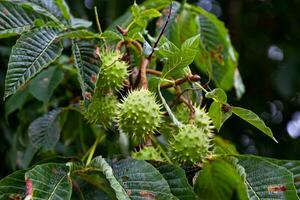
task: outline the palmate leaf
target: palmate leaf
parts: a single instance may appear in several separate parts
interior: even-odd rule
[[[38,118],[31,123],[28,130],[29,137],[33,145],[38,148],[43,148],[47,150],[53,148],[58,141],[60,137],[60,134],[62,127],[59,121],[58,122],[58,117],[62,110],[60,109],[55,109],[43,115],[42,117]]]
[[[299,199],[294,183],[293,174],[286,169],[285,167],[277,165],[271,162],[267,159],[263,159],[262,157],[250,156],[246,156],[242,155],[237,157],[239,161],[238,163],[245,169],[246,175],[246,180],[248,187],[248,191],[251,200],[272,199],[276,200],[287,199],[295,200]]]
[[[5,81],[5,93],[4,98],[5,98],[14,93],[34,76],[51,63],[61,54],[63,48],[60,42],[56,40],[59,32],[59,29],[51,27],[43,27],[41,28],[37,28],[30,32],[23,34],[17,41],[17,42],[13,48],[10,56],[7,73]]]
[[[34,12],[29,8],[25,7],[22,7],[14,2],[10,1],[0,1],[0,38],[5,37],[11,36],[17,34],[19,34],[25,31],[30,29],[34,23],[35,19],[40,18],[42,18],[42,15],[40,15]]]
[[[25,173],[25,178],[27,185],[27,196],[32,196],[32,199],[55,200],[53,199],[62,200],[67,200],[71,198],[72,188],[72,183],[70,178],[68,174],[68,167],[64,164],[56,164],[48,163],[46,164],[38,165],[33,168]],[[31,193],[32,190],[32,195]]]
[[[15,199],[22,199],[25,195],[26,190],[25,183],[25,178],[24,180],[26,170],[19,170],[21,171],[17,171],[7,176],[0,180],[0,199],[4,200]]]
[[[92,96],[93,95],[101,62],[99,56],[99,47],[97,42],[90,40],[73,40],[73,46],[72,48],[73,54],[75,61],[75,65],[78,71],[78,77],[81,87],[83,97],[84,97],[85,102],[86,106]]]

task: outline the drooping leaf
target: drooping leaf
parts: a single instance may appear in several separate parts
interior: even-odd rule
[[[237,157],[240,165],[245,169],[246,175],[246,179],[248,187],[248,192],[250,196],[250,199],[258,200],[263,199],[293,199],[297,200],[298,198],[296,189],[294,183],[293,174],[284,167],[277,165],[266,160],[261,157],[251,156],[246,156],[242,155]]]
[[[18,40],[16,44],[13,48],[10,57],[5,83],[5,98],[14,93],[27,82],[44,68],[54,61],[60,55],[62,51],[62,46],[60,42],[55,39],[60,31],[56,28],[48,27],[43,27],[34,30],[30,32],[23,34]]]
[[[68,174],[68,168],[63,164],[58,164],[48,163],[46,164],[38,165],[33,168],[25,173],[25,178],[26,182],[30,183],[31,187],[27,185],[27,193],[30,188],[32,191],[32,195],[31,193],[33,199],[41,199],[45,200],[62,199],[67,200],[71,198],[72,188],[72,183],[70,178]],[[29,195],[31,194],[26,194]]]
[[[266,126],[263,120],[259,118],[259,116],[255,114],[255,113],[250,110],[244,109],[245,108],[236,107],[232,107],[232,109],[231,109],[233,113],[242,119],[254,126],[261,131],[271,138],[276,142],[277,142],[273,135],[273,134],[270,128]]]
[[[6,1],[2,0],[4,1],[0,1],[0,38],[7,37],[17,34],[19,34],[30,29],[34,24],[35,19],[40,18],[43,16],[34,12],[29,8],[23,7],[20,5],[14,2],[10,1]]]
[[[144,161],[127,159],[128,160],[122,160],[112,164],[114,175],[123,187],[127,192],[128,196],[133,200],[146,199],[154,199],[161,200],[170,199],[170,200],[174,198],[170,190],[168,183],[158,171],[153,166],[148,163]]]
[[[220,103],[225,104],[227,103],[227,96],[225,92],[221,88],[217,88],[211,91],[206,93],[205,96],[207,98],[212,98],[216,101]]]
[[[82,94],[84,98],[85,102],[85,104],[87,104],[93,95],[98,74],[100,65],[101,64],[99,56],[100,51],[99,47],[97,43],[90,40],[82,40],[78,41],[73,41],[73,46],[72,48],[73,54],[75,61],[75,65],[78,71],[78,78],[81,86]]]
[[[232,115],[232,111],[230,109],[228,112],[224,112],[222,108],[223,105],[221,103],[217,102],[213,102],[210,106],[209,111],[209,113],[208,113],[213,122],[215,128],[219,131],[222,126],[227,119]]]
[[[229,200],[233,199],[246,200],[248,199],[247,192],[244,183],[242,179],[234,168],[230,164],[223,160],[213,160],[204,164],[203,169],[199,173],[195,181],[194,188],[195,192],[201,199],[206,200]]]
[[[64,78],[64,74],[63,71],[58,68],[54,66],[51,67],[43,71],[39,74],[30,82],[29,86],[29,90],[33,96],[39,100],[44,102],[48,102],[50,99],[54,91]]]
[[[156,168],[159,170],[160,174],[161,173],[168,183],[172,193],[175,196],[180,200],[189,200],[193,199],[194,200],[198,199],[198,198],[194,192],[193,189],[188,182],[187,177],[186,179],[185,171],[179,167],[174,165],[166,164],[164,164]]]
[[[240,97],[244,91],[244,86],[240,77],[239,74],[236,74],[238,57],[231,43],[228,31],[222,22],[214,15],[210,13],[199,7],[193,6],[189,8],[199,14],[198,16],[200,27],[200,32],[203,44],[205,49],[208,53],[209,58],[212,66],[205,66],[207,67],[211,67],[211,69],[207,68],[204,72],[212,70],[213,76],[213,80],[217,86],[225,90],[229,90],[235,85],[238,96]],[[200,68],[203,70],[204,65]],[[237,82],[239,84],[233,84]]]
[[[17,171],[7,176],[0,180],[0,199],[6,200],[11,199],[20,199],[24,198],[26,190],[26,186],[25,179],[24,180],[26,170],[19,170],[21,171]]]
[[[60,133],[62,128],[60,123],[58,119],[58,117],[62,110],[60,109],[55,109],[45,114],[41,117],[38,118],[31,123],[28,129],[28,133],[30,140],[34,146],[38,148],[51,149],[55,146],[58,141],[60,137]]]

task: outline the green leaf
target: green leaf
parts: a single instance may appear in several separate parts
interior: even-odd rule
[[[246,179],[248,187],[248,192],[250,196],[250,199],[260,200],[261,199],[298,199],[296,189],[294,185],[293,174],[286,169],[286,168],[272,163],[267,160],[265,160],[261,157],[251,156],[246,156],[240,155],[242,156],[237,156],[240,165],[244,167],[246,174]]]
[[[250,110],[244,109],[245,108],[236,107],[232,107],[232,109],[231,109],[233,113],[242,119],[254,126],[261,131],[271,138],[276,142],[278,141],[274,138],[274,137],[272,132],[270,128],[266,126],[263,120],[259,118],[259,116],[255,114],[255,113]]]
[[[55,0],[55,1],[59,8],[64,18],[68,20],[71,20],[72,16],[70,12],[69,8],[66,2],[64,1],[66,0]]]
[[[60,42],[55,39],[60,31],[56,28],[48,27],[43,27],[24,34],[18,39],[16,44],[13,48],[10,56],[6,78],[5,83],[5,93],[4,98],[6,98],[17,91],[33,77],[55,60],[61,53],[63,48]]]
[[[191,49],[198,50],[200,42],[200,36],[199,34],[194,36],[190,38],[189,38],[183,42],[183,44],[181,46],[181,50],[183,51],[187,49]]]
[[[34,12],[29,8],[23,7],[14,2],[8,1],[0,1],[0,38],[12,36],[18,34],[19,34],[30,29],[34,24],[35,18],[39,18],[43,15],[40,15]]]
[[[201,200],[230,200],[232,199],[247,200],[247,191],[245,187],[244,183],[242,179],[235,169],[230,164],[223,160],[214,160],[205,163],[202,169],[199,173],[195,181],[194,187],[195,193],[199,196]]]
[[[89,165],[89,167],[92,167],[100,170],[104,174],[106,178],[109,182],[114,191],[115,191],[117,199],[122,200],[130,200],[125,190],[122,185],[123,184],[120,184],[115,176],[114,172],[111,166],[107,163],[105,159],[100,156],[94,158]]]
[[[286,160],[270,159],[268,158],[267,160],[279,166],[283,167],[293,174],[294,183],[297,191],[298,197],[300,196],[300,161],[296,160]]]
[[[225,92],[221,88],[217,88],[211,91],[206,93],[205,96],[207,98],[211,98],[220,103],[225,104],[227,103],[227,96]]]
[[[82,94],[84,98],[86,106],[87,104],[91,98],[94,92],[95,86],[97,80],[99,69],[101,62],[98,54],[100,50],[98,45],[96,42],[89,40],[82,40],[78,41],[74,40],[72,48],[73,54],[75,61],[75,65],[77,69],[78,73],[78,78],[81,86]]]
[[[0,199],[23,199],[25,195],[26,190],[26,186],[25,179],[24,180],[26,170],[19,170],[21,171],[16,171],[0,180]]]
[[[217,130],[219,131],[222,126],[227,119],[232,115],[232,111],[231,110],[225,113],[222,108],[223,105],[217,102],[213,102],[210,106],[209,111],[209,113],[208,113],[213,122],[214,125]]]
[[[208,53],[209,59],[211,63],[211,66],[205,66],[208,68],[203,72],[210,71],[212,68],[213,77],[212,77],[216,85],[224,90],[228,90],[235,86],[239,97],[242,95],[243,89],[243,84],[241,78],[238,74],[235,74],[237,67],[238,56],[234,49],[233,44],[232,46],[228,32],[223,22],[219,20],[216,16],[210,13],[199,7],[193,6],[187,6],[187,10],[189,8],[199,14],[198,16],[200,27],[200,32],[202,41],[205,49]],[[198,63],[204,63],[203,62]]]
[[[148,163],[144,161],[127,159],[128,160],[122,160],[112,164],[113,171],[115,176],[120,183],[127,192],[128,196],[133,200],[146,199],[155,199],[157,200],[174,199],[167,182],[159,172],[153,166]]]
[[[58,117],[60,114],[62,110],[60,109],[55,109],[34,120],[30,125],[28,129],[28,132],[29,138],[31,142],[35,147],[39,148],[43,148],[47,150],[50,149],[54,148],[60,137],[60,134],[62,127],[58,119]]]
[[[93,23],[90,21],[84,19],[78,18],[72,18],[71,21],[71,26],[73,29],[82,28],[90,28],[88,27],[92,26]]]
[[[29,92],[26,87],[24,90],[20,90],[14,95],[9,97],[5,102],[5,117],[7,118],[8,115],[12,113],[18,109],[22,108],[26,101],[28,96],[29,96]]]
[[[181,74],[184,72],[183,70],[194,61],[195,57],[198,52],[198,50],[197,46],[199,45],[200,39],[200,35],[196,35],[188,39],[183,43],[181,48],[180,50],[171,42],[168,39],[164,38],[164,42],[159,48],[158,54],[166,60],[162,73],[163,73],[163,77]]]
[[[48,164],[38,165],[32,169],[25,173],[25,177],[26,181],[32,183],[32,198],[35,199],[51,200],[54,199],[62,199],[67,200],[71,198],[72,188],[72,183],[70,178],[68,174],[68,168],[63,164],[58,164],[46,163]]]
[[[157,166],[157,170],[161,173],[168,183],[171,190],[172,194],[180,200],[189,200],[193,199],[194,200],[198,199],[198,198],[194,192],[193,189],[188,182],[184,170],[177,166],[168,164],[165,164],[158,167]]]
[[[233,143],[218,136],[215,136],[213,140],[214,142],[214,153],[217,154],[228,154],[232,155],[239,154],[236,148]]]
[[[51,68],[46,69],[39,74],[30,82],[29,86],[29,90],[33,96],[39,100],[44,102],[48,102],[50,99],[54,91],[58,86],[64,78],[64,74],[63,71],[58,68],[54,66],[50,67]]]
[[[26,5],[30,7],[35,11],[40,14],[41,14],[50,18],[58,24],[64,23],[62,24],[68,24],[68,20],[66,20],[65,15],[69,15],[67,13],[69,9],[68,10],[67,4],[63,1],[65,0],[53,0],[49,1],[39,0],[28,0],[24,2],[24,5]],[[63,8],[63,10],[60,9]]]

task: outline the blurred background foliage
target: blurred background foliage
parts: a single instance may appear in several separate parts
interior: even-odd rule
[[[257,134],[258,130],[234,116],[225,123],[221,130],[221,135],[235,144],[240,153],[249,153],[283,159],[299,159],[300,133],[300,78],[300,22],[300,1],[296,0],[283,1],[271,0],[201,0],[197,1],[187,1],[202,7],[208,11],[213,13],[221,19],[229,30],[232,41],[239,55],[239,68],[247,91],[240,100],[236,99],[234,91],[230,92],[230,101],[235,105],[250,109],[259,114],[271,128],[280,144],[277,144],[262,134]],[[39,116],[46,112],[50,107],[65,106],[79,98],[81,94],[79,85],[77,81],[75,72],[71,70],[72,61],[67,57],[61,57],[55,64],[55,68],[50,68],[46,70],[33,80],[26,88],[26,92],[18,93],[4,102],[0,100],[0,153],[1,157],[0,166],[0,178],[18,168],[27,167],[32,159],[37,161],[46,155],[52,155],[54,152],[45,152],[34,155],[36,150],[28,143],[27,130],[30,123]],[[93,7],[97,6],[99,11],[101,24],[105,28],[115,19],[123,13],[132,4],[134,0],[82,0],[78,1],[68,0],[69,5],[74,16],[94,21]],[[87,135],[77,140],[76,134],[80,132],[88,132],[79,114],[71,112],[62,117],[72,119],[67,121],[73,123],[65,123],[63,128],[67,134],[62,136],[64,142],[79,146],[84,151],[87,147],[81,145],[80,140],[84,140],[91,144],[93,139]],[[17,38],[0,39],[0,98],[3,98],[4,80],[11,48]],[[75,155],[81,152],[76,152],[77,146],[70,148],[58,143],[55,150],[65,156]],[[33,86],[44,81],[51,81],[56,82],[58,87],[48,90],[53,92],[53,97],[48,93],[43,93],[43,88]],[[109,149],[110,144],[102,144],[107,146],[105,150],[119,152],[119,149]],[[67,49],[64,54],[71,55]],[[71,45],[66,42],[65,46]]]

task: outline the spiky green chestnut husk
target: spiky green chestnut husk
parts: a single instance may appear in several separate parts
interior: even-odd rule
[[[108,52],[102,53],[101,57],[102,63],[102,64],[97,82],[97,89],[103,90],[106,91],[111,89],[112,90],[119,90],[122,86],[124,81],[128,76],[128,65],[126,62],[119,60],[123,57],[122,56],[119,52],[110,51]]]
[[[202,128],[199,128],[194,125],[188,124],[187,125],[183,125],[179,130],[178,132],[170,142],[169,147],[172,154],[174,160],[180,162],[178,163],[194,164],[198,162],[203,161],[210,153],[211,143],[210,145],[211,140],[210,139],[207,135]]]
[[[105,96],[101,95],[103,96],[98,96],[92,100],[92,101],[89,105],[87,110],[85,113],[85,117],[88,121],[89,123],[102,125],[105,129],[107,129],[111,127],[116,115],[118,101],[116,97],[112,95],[107,95]]]
[[[139,160],[148,160],[164,162],[164,160],[161,155],[161,154],[158,149],[157,149],[152,146],[147,146],[145,147],[139,151],[138,152],[134,152],[131,154],[132,158]]]
[[[213,135],[213,131],[214,127],[212,123],[212,120],[206,111],[205,108],[200,108],[196,106],[194,106],[195,111],[195,115],[194,122],[193,122],[197,127],[202,128],[207,135]],[[175,114],[178,120],[186,124],[190,123],[189,122],[189,109],[185,106],[182,104],[180,104],[177,108],[175,112]]]
[[[136,90],[129,93],[128,95],[119,106],[119,110],[117,120],[118,118],[118,124],[120,129],[127,135],[135,140],[143,139],[147,136],[153,133],[159,125],[161,121],[161,105],[156,102],[155,97],[149,90],[143,89],[139,89],[141,90]]]

